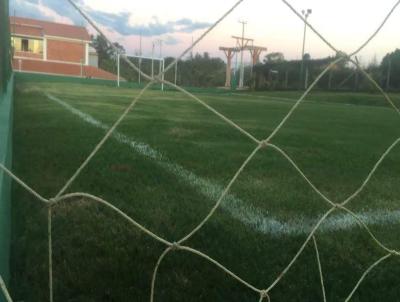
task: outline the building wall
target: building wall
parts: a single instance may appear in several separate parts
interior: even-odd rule
[[[18,37],[15,36],[11,37],[11,42],[14,52],[14,56],[19,57],[32,58],[39,59],[43,59],[43,40],[40,38],[25,37],[17,36]],[[26,44],[22,43],[26,41]]]
[[[31,36],[38,37],[42,36],[42,31],[43,29],[39,27],[28,26],[19,24],[12,23],[10,26],[10,30],[12,35]]]
[[[92,66],[98,68],[98,55],[96,54],[91,54],[93,53],[89,54],[89,66]]]
[[[15,51],[14,56],[17,57],[33,58],[38,59],[43,59],[43,55],[42,54],[38,54],[30,52],[23,52]]]
[[[67,62],[81,63],[81,59],[85,65],[86,50],[86,46],[84,42],[76,42],[68,41],[52,40],[48,38],[47,41],[47,60],[51,60]]]
[[[31,60],[27,59],[21,60],[15,58],[13,61],[14,71],[16,71],[46,74],[72,76],[86,78],[92,78],[108,80],[117,81],[117,76],[113,74],[98,68],[91,66],[82,65],[78,64],[62,63],[47,61],[35,60]],[[122,77],[120,81],[123,81]]]

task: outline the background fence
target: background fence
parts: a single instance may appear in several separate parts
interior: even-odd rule
[[[0,90],[0,163],[7,167],[11,167],[12,129],[12,110],[13,88],[13,79],[11,63],[11,47],[10,42],[9,19],[8,12],[9,14],[8,0],[0,0]],[[9,277],[9,261],[10,239],[10,195],[11,179],[5,175],[4,171],[0,169],[0,274],[7,284]],[[0,302],[4,298],[0,295]]]
[[[10,62],[11,56],[11,52],[9,24],[9,13],[8,0],[0,0],[0,24],[1,28],[0,35],[0,92],[5,93],[7,89],[7,85],[11,77],[12,70]]]
[[[21,81],[27,83],[65,83],[78,84],[103,86],[112,87],[116,87],[117,84],[116,81],[89,78],[85,78],[66,76],[50,75],[37,73],[21,72],[17,72],[14,74],[15,82]],[[226,89],[211,87],[207,88],[189,87],[184,88],[192,93],[205,94],[228,94],[232,92]],[[120,87],[125,88],[142,89],[145,87],[146,83],[139,84],[139,83],[124,81],[120,81]],[[150,87],[151,90],[158,91],[161,89],[160,85],[155,84]],[[165,86],[164,89],[166,91],[177,91],[174,87]]]

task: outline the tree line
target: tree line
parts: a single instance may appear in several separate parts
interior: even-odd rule
[[[304,61],[300,60],[285,60],[284,55],[280,52],[268,54],[265,58],[264,62],[254,67],[255,73],[249,84],[253,85],[255,89],[262,90],[287,89],[303,89],[312,83],[324,70],[328,66],[338,58],[333,56],[320,59],[312,59],[309,54],[305,54]],[[334,65],[320,80],[316,86],[317,89],[332,90],[345,90],[362,91],[377,90],[363,73],[351,63],[341,62]],[[375,57],[370,64],[364,69],[372,78],[386,90],[400,90],[400,50],[396,49],[395,51],[387,54],[379,64]]]
[[[309,54],[305,54],[304,60],[286,60],[281,52],[267,54],[263,62],[254,66],[246,66],[245,71],[245,82],[247,86],[257,90],[286,90],[303,89],[313,82],[327,66],[336,60],[334,56],[314,60]],[[180,59],[177,64],[177,71],[175,75],[175,65],[164,74],[166,80],[181,86],[192,87],[220,87],[224,85],[225,81],[226,63],[221,59],[212,57],[206,52],[202,54],[191,55],[185,59]],[[351,63],[342,62],[337,64],[321,78],[316,87],[317,89],[330,90],[347,90],[360,91],[375,90],[370,81]],[[379,84],[387,90],[400,90],[400,48],[387,54],[379,64],[375,58],[365,69],[366,72]],[[99,56],[99,67],[116,75],[117,72],[116,54],[112,47],[100,36],[92,37],[92,44]],[[156,76],[160,71],[159,61],[146,60],[130,57],[129,59],[145,73],[151,76],[152,70]],[[121,77],[130,82],[136,83],[141,82],[143,83],[147,81],[142,77],[125,62],[121,59],[120,70]],[[165,60],[165,66],[168,66],[176,59],[168,56]],[[122,53],[126,53],[124,47],[117,43],[113,45]],[[237,76],[233,76],[233,82],[238,82]],[[235,75],[239,73],[232,70]]]

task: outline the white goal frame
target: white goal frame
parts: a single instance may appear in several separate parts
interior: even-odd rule
[[[131,58],[139,59],[139,65],[138,63],[139,73],[139,85],[141,82],[141,64],[142,60],[149,60],[152,62],[151,67],[151,78],[154,78],[155,74],[154,73],[154,63],[155,61],[159,62],[159,74],[161,74],[161,90],[164,91],[164,79],[165,63],[165,59],[161,57],[151,57],[135,55],[125,54],[125,55],[128,59]],[[120,59],[121,55],[119,53],[117,56],[117,87],[120,87]]]

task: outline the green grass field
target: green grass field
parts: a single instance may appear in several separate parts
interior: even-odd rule
[[[253,142],[194,101],[179,92],[148,91],[118,129],[119,136],[112,137],[90,163],[68,192],[87,192],[106,199],[155,233],[172,242],[180,239],[189,232],[204,218],[215,203],[215,196],[224,188],[255,146]],[[271,148],[260,151],[234,184],[230,196],[206,225],[185,244],[210,256],[256,287],[267,288],[278,276],[295,255],[315,223],[329,208],[282,156]],[[19,81],[16,88],[14,132],[14,153],[13,172],[44,196],[53,198],[105,134],[105,128],[115,121],[139,91],[91,85]],[[313,183],[326,195],[337,202],[343,201],[359,187],[387,148],[400,136],[400,118],[395,111],[387,106],[383,96],[368,94],[313,92],[272,141],[290,155]],[[62,203],[55,210],[53,217],[53,253],[55,301],[149,301],[152,269],[165,247],[133,227],[111,211],[88,200],[81,199]],[[13,190],[12,295],[16,301],[48,301],[47,242],[47,208],[15,183]],[[338,212],[331,216],[316,234],[318,242],[328,301],[344,301],[367,268],[385,254],[348,215]],[[182,251],[170,253],[161,265],[156,285],[155,301],[259,301],[257,295],[202,258]],[[361,215],[381,241],[393,249],[400,249],[400,223],[399,200],[400,150],[397,146],[384,161],[366,188],[348,207]],[[300,92],[274,93],[213,94],[197,93],[199,97],[259,139],[266,138],[287,114]],[[270,293],[271,301],[323,301],[314,247],[310,244],[287,275]],[[373,270],[362,284],[352,301],[399,301],[400,260],[393,256]],[[392,95],[396,103],[400,103],[400,95]]]

